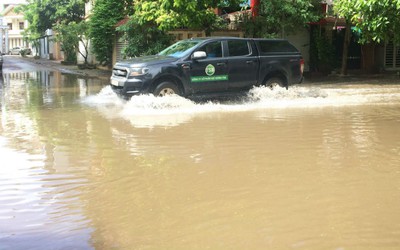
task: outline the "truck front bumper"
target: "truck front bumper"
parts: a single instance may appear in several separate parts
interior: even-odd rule
[[[126,96],[130,96],[140,94],[144,94],[148,93],[148,91],[146,87],[145,89],[146,83],[143,79],[137,78],[125,78],[112,76],[111,79],[110,84],[114,92],[118,94],[119,95]]]

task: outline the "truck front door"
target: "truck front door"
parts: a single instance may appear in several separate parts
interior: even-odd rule
[[[197,51],[202,51],[206,52],[207,56],[206,58],[197,60],[193,60],[187,65],[189,69],[186,71],[188,75],[187,76],[189,80],[189,85],[193,93],[202,93],[219,92],[226,91],[228,87],[228,67],[226,58],[223,56],[222,43],[221,41],[215,41],[206,44],[200,47]]]

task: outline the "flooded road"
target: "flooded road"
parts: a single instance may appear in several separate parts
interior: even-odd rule
[[[288,90],[280,89],[255,88],[248,94],[232,100],[210,100],[194,101],[178,97],[157,98],[150,96],[137,96],[126,102],[114,95],[105,80],[92,79],[42,69],[24,72],[4,70],[0,92],[0,249],[334,249],[400,249],[400,82],[373,84],[327,84],[315,86],[294,86]]]

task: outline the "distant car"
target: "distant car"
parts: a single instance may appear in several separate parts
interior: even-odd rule
[[[13,48],[9,51],[10,56],[11,55],[19,55],[21,52],[21,47],[15,47]]]
[[[11,55],[19,55],[23,52],[25,52],[26,55],[30,55],[31,54],[31,50],[30,48],[20,47],[15,47],[13,48],[9,51],[10,56]]]
[[[0,72],[2,70],[3,64],[3,57],[1,53],[0,54]]]

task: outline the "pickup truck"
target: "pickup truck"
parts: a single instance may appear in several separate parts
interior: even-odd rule
[[[176,94],[186,97],[198,94],[215,94],[238,91],[248,90],[254,86],[266,85],[272,88],[278,85],[287,88],[291,85],[301,83],[303,77],[304,61],[299,51],[286,40],[222,37],[210,37],[206,38],[194,38],[180,41],[170,46],[156,55],[133,58],[116,63],[113,68],[110,85],[117,94],[123,97],[141,94],[153,94],[157,96]]]

